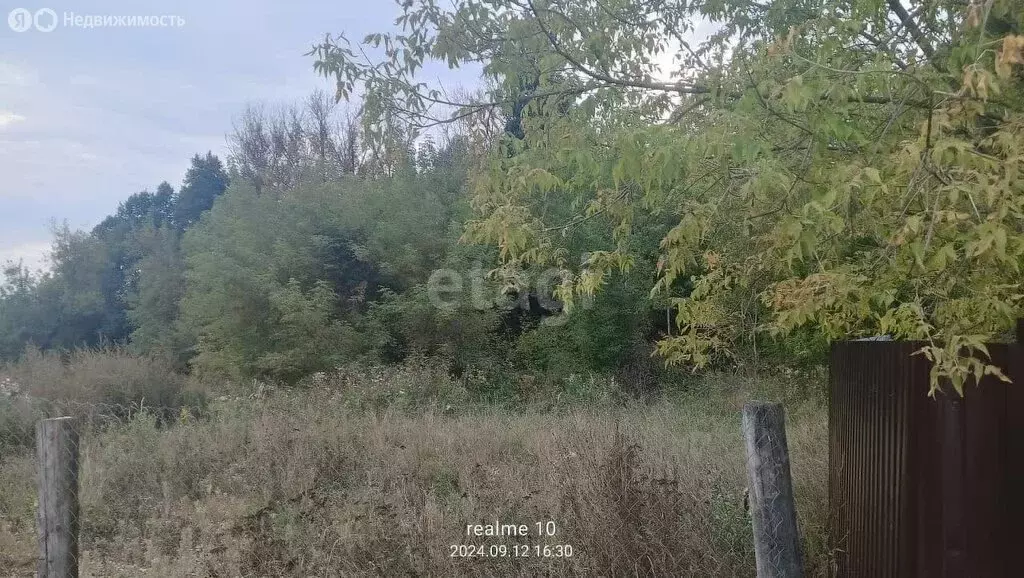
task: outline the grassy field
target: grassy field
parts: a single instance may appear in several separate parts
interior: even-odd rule
[[[464,384],[425,367],[345,372],[321,378],[304,390],[260,390],[256,396],[215,396],[201,413],[183,409],[165,425],[146,409],[101,425],[95,415],[83,435],[81,485],[83,576],[337,576],[685,576],[753,576],[750,522],[744,506],[744,453],[739,431],[739,408],[750,397],[786,399],[789,439],[808,574],[826,575],[827,427],[824,408],[814,395],[784,389],[785,380],[759,381],[717,374],[694,382],[686,391],[648,402],[528,403],[513,407],[468,402]],[[0,575],[32,576],[35,554],[33,460],[29,449],[8,445],[0,458]],[[453,544],[506,545],[510,554],[529,545],[530,558],[491,559],[451,557]],[[466,525],[497,522],[530,526],[530,537],[466,537]],[[570,558],[537,558],[533,545],[571,545]],[[536,522],[555,522],[555,536],[536,537]],[[14,420],[18,414],[10,408],[0,419]]]

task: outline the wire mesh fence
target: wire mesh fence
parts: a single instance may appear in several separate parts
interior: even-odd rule
[[[784,409],[781,404],[761,403],[747,403],[743,409],[743,432],[745,440],[754,544],[758,577],[766,578],[803,576],[804,570],[791,475],[785,425]]]
[[[93,547],[98,543],[97,520],[105,516],[88,516],[104,509],[91,491],[109,465],[102,455],[103,436],[128,428],[142,420],[163,427],[195,415],[196,408],[152,406],[144,402],[120,404],[36,398],[23,391],[17,382],[8,377],[0,377],[0,576],[77,576],[82,562],[81,537],[86,536],[86,546]],[[81,492],[86,494],[89,509],[81,507]],[[95,571],[87,575],[107,575]]]
[[[37,575],[44,578],[61,578],[78,575],[79,559],[79,528],[81,521],[78,496],[79,490],[79,458],[80,442],[78,424],[74,417],[61,417],[41,420],[36,427],[36,448],[38,503],[37,527],[39,548]]]

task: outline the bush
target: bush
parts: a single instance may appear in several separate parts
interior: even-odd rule
[[[451,369],[457,374],[467,370],[489,364],[502,357],[505,344],[495,334],[500,322],[497,312],[493,310],[478,310],[465,303],[451,310],[436,307],[430,300],[426,287],[421,285],[401,294],[385,291],[381,300],[371,305],[371,316],[387,334],[380,356],[383,362],[394,362],[416,354],[434,357],[444,356],[450,358]]]
[[[314,374],[303,383],[313,388],[326,390],[341,396],[346,409],[375,412],[387,408],[407,410],[429,407],[442,408],[453,408],[463,405],[468,401],[469,393],[460,381],[452,377],[448,371],[446,360],[412,355],[401,363],[388,366],[374,365],[366,366],[355,364],[339,368],[334,371]]]
[[[0,393],[0,460],[18,450],[30,447],[34,439],[34,429],[36,421],[45,415],[40,405],[25,397],[8,395]]]
[[[202,394],[187,387],[185,377],[175,372],[170,362],[159,358],[139,357],[118,348],[109,347],[101,350],[82,349],[67,353],[43,352],[35,348],[28,348],[19,361],[7,365],[4,370],[33,404],[41,405],[46,413],[90,418],[125,418],[145,408],[162,422],[176,419],[182,411],[201,412],[206,402]]]

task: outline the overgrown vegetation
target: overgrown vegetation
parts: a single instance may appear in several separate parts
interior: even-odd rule
[[[1024,5],[1019,0],[904,2],[845,0],[786,0],[771,2],[694,2],[669,0],[460,0],[447,4],[419,0],[401,2],[400,31],[367,35],[356,51],[344,34],[313,47],[316,70],[336,81],[339,98],[365,90],[364,119],[370,139],[385,136],[378,128],[401,120],[419,128],[474,116],[485,129],[496,124],[486,111],[506,112],[504,145],[473,178],[474,219],[467,223],[466,238],[499,247],[503,274],[514,279],[523,269],[553,267],[561,271],[557,294],[567,307],[601,289],[613,273],[641,271],[644,287],[670,307],[677,333],[659,340],[659,353],[669,361],[700,366],[735,355],[754,330],[783,335],[807,327],[826,339],[883,334],[927,342],[921,352],[934,362],[933,389],[945,378],[961,394],[966,380],[1000,370],[988,364],[983,341],[1005,337],[1022,311],[1021,264],[1024,254],[1024,89]],[[416,74],[431,60],[457,67],[482,63],[490,86],[476,98],[453,99]],[[658,57],[675,52],[674,70],[658,71]],[[699,22],[715,31],[703,38],[690,36]],[[382,60],[371,49],[383,45]]]
[[[160,427],[158,417],[146,410],[83,433],[82,508],[83,574],[130,577],[144,572],[162,575],[538,575],[734,576],[751,574],[753,567],[750,522],[744,507],[745,470],[738,409],[748,395],[782,396],[784,381],[765,382],[759,390],[734,377],[710,376],[693,384],[694,392],[650,405],[622,405],[605,399],[551,406],[539,399],[515,409],[470,402],[472,378],[457,380],[431,366],[415,363],[392,369],[352,370],[320,376],[304,390],[266,390],[260,398],[232,397],[213,401],[202,420],[184,412],[174,427]],[[803,392],[793,392],[806,401],[789,404],[789,439],[808,566],[812,574],[824,574],[828,563],[824,542],[826,514],[826,426],[820,402]],[[32,457],[20,452],[5,455],[0,463],[0,567],[31,573],[35,557]],[[466,523],[492,523],[495,519],[512,524],[555,520],[558,534],[543,543],[573,545],[570,559],[471,560],[450,557],[450,544],[537,544],[539,539],[465,538]]]
[[[77,350],[66,355],[29,349],[18,363],[0,366],[0,457],[7,452],[33,447],[35,421],[43,417],[70,416],[99,425],[112,420],[120,421],[142,411],[154,416],[162,424],[172,423],[181,415],[201,415],[206,403],[205,391],[193,385],[189,385],[185,377],[173,371],[173,367],[164,359],[139,357],[122,350],[109,348],[101,351]]]
[[[227,157],[196,155],[177,192],[169,183],[132,195],[90,232],[56,227],[49,271],[39,272],[8,262],[0,282],[0,386],[17,392],[0,398],[0,565],[21,569],[31,562],[31,425],[41,416],[70,413],[85,418],[84,563],[92,574],[372,574],[749,575],[752,565],[738,429],[738,404],[750,394],[786,401],[808,565],[819,574],[829,567],[824,534],[826,441],[821,369],[830,340],[881,334],[921,341],[934,364],[933,381],[962,391],[968,381],[990,372],[983,343],[1003,338],[1024,309],[1021,268],[1024,252],[1024,4],[1017,0],[927,2],[908,8],[898,1],[788,0],[767,3],[638,0],[402,0],[397,9],[402,32],[370,34],[358,46],[332,35],[310,51],[316,71],[335,82],[338,99],[323,92],[279,109],[256,103],[237,117]],[[494,519],[555,520],[580,557],[482,566],[446,556],[464,523]],[[457,91],[424,83],[417,75],[429,61],[484,66],[483,88]],[[362,99],[351,115],[336,103],[355,94]],[[656,61],[675,52],[674,70],[659,70]],[[698,21],[713,32],[691,39]]]

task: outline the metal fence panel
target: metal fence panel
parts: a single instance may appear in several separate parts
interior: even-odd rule
[[[963,399],[952,392],[928,398],[929,364],[923,356],[911,354],[922,346],[917,342],[836,342],[831,351],[829,420],[830,471],[829,476],[830,534],[839,576],[1010,576],[1010,559],[1016,544],[1024,543],[1024,525],[1016,523],[1024,513],[1024,388],[986,376],[979,387],[969,386]],[[990,344],[993,363],[1003,368],[1015,383],[1024,383],[1021,346],[1017,344]]]

